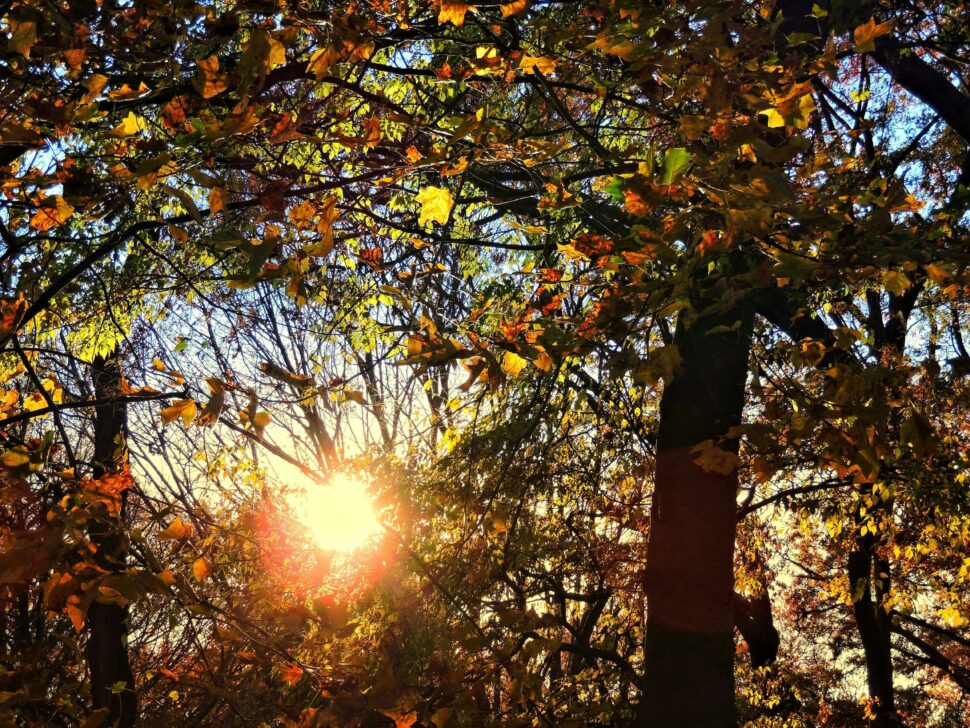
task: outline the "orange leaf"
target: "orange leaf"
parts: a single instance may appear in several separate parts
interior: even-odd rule
[[[30,221],[30,226],[39,231],[44,232],[65,223],[74,212],[74,208],[59,195],[56,195],[45,199],[43,204],[32,217]]]
[[[205,557],[200,557],[193,562],[193,573],[195,580],[201,582],[209,576],[211,575],[212,569],[211,563]]]
[[[293,686],[300,682],[304,672],[298,665],[291,663],[285,663],[280,669],[281,678],[289,685]]]
[[[463,25],[467,11],[474,7],[463,2],[456,2],[453,0],[441,0],[438,19],[438,25],[450,22],[459,27]]]
[[[867,22],[860,25],[855,29],[854,36],[855,50],[860,53],[873,52],[876,50],[875,45],[875,39],[891,32],[892,20],[877,24],[873,16]]]
[[[202,97],[208,99],[220,94],[228,88],[227,75],[219,72],[219,58],[214,55],[206,59],[196,60],[197,72],[193,84]]]
[[[177,516],[168,527],[158,533],[159,538],[165,540],[178,540],[188,537],[192,531],[191,525],[185,523]]]

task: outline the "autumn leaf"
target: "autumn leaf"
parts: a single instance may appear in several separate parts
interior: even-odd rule
[[[304,669],[293,663],[285,663],[280,669],[280,676],[282,680],[290,686],[294,686],[300,682],[304,673]]]
[[[941,283],[952,278],[954,274],[950,267],[946,264],[930,263],[923,266],[930,280],[936,283]]]
[[[129,112],[119,125],[112,130],[111,135],[117,137],[125,137],[133,135],[147,128],[147,123],[144,119],[133,112]]]
[[[9,23],[12,35],[8,43],[8,48],[13,51],[20,54],[26,58],[30,58],[30,52],[37,39],[37,27],[35,22],[31,21],[20,21],[10,18]]]
[[[773,93],[768,95],[771,105],[768,109],[759,112],[767,117],[768,126],[772,128],[779,128],[789,126],[804,130],[808,126],[811,114],[817,109],[810,83],[801,83],[793,86],[787,93],[781,94]]]
[[[201,582],[211,575],[212,571],[211,563],[204,557],[198,557],[193,564],[193,574],[196,581]]]
[[[164,423],[170,423],[180,418],[186,426],[191,424],[195,418],[197,413],[197,403],[192,399],[181,399],[175,401],[171,406],[164,408],[161,412],[161,417]]]
[[[447,189],[431,186],[425,188],[416,196],[416,200],[423,206],[419,218],[419,224],[423,225],[430,221],[445,225],[448,221],[454,202],[452,195]]]
[[[904,273],[897,271],[886,271],[882,277],[882,284],[888,292],[897,296],[902,295],[911,285],[911,281]]]
[[[534,74],[537,70],[543,75],[549,75],[555,72],[556,64],[555,60],[547,57],[538,57],[525,55],[520,59],[519,68],[526,74]]]
[[[31,218],[30,226],[39,231],[44,232],[65,223],[75,211],[73,206],[68,203],[59,194],[45,199],[44,203]]]
[[[500,11],[504,19],[521,13],[527,9],[529,4],[529,0],[514,0],[511,2],[500,4]]]
[[[502,369],[511,377],[517,377],[528,363],[526,359],[513,352],[505,352],[502,361]]]
[[[184,523],[180,517],[176,516],[174,520],[163,530],[158,533],[158,538],[164,540],[179,540],[188,537],[192,531],[191,525]]]
[[[319,49],[313,53],[307,66],[307,72],[312,74],[317,81],[326,75],[330,67],[341,59],[341,53],[337,50],[331,47],[327,47]]]
[[[892,20],[877,24],[875,18],[871,17],[867,22],[860,25],[854,30],[854,44],[856,52],[862,53],[874,52],[876,49],[875,44],[876,38],[886,35],[891,32],[892,26]]]
[[[255,413],[252,419],[253,427],[257,436],[261,438],[264,430],[271,423],[271,417],[270,413],[264,411],[260,411]]]
[[[224,210],[225,206],[224,197],[224,192],[220,187],[215,187],[210,190],[208,196],[209,214],[213,216]]]
[[[68,49],[62,52],[71,70],[80,70],[81,66],[86,54],[85,48],[78,48],[76,49]]]
[[[123,492],[134,486],[134,480],[131,473],[127,463],[121,472],[109,472],[95,480],[82,479],[80,486],[81,490],[92,495],[96,499],[108,505],[109,512],[116,515],[120,513]]]
[[[95,710],[94,710],[83,720],[79,724],[78,728],[101,728],[106,725],[111,712],[109,708],[100,708]]]
[[[439,11],[438,20],[439,25],[450,22],[456,26],[461,27],[464,23],[466,13],[474,7],[464,2],[456,2],[453,0],[441,0]]]
[[[84,98],[88,103],[99,95],[107,83],[108,79],[107,77],[99,73],[93,73],[88,79],[85,84],[85,86],[87,93]]]
[[[216,96],[225,91],[228,87],[227,75],[219,72],[220,64],[217,56],[213,55],[206,59],[200,59],[196,61],[197,71],[193,81],[193,85],[201,96],[206,99]]]
[[[225,383],[221,380],[215,377],[208,377],[207,382],[210,389],[211,396],[199,415],[197,421],[197,426],[206,426],[215,423],[222,412],[225,404]]]

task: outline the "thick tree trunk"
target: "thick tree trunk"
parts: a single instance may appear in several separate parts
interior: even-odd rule
[[[95,603],[89,609],[87,620],[90,633],[86,651],[86,656],[91,679],[91,689],[94,708],[110,710],[105,724],[128,728],[135,725],[137,710],[137,699],[128,653],[128,609],[114,604]],[[98,478],[117,469],[119,465],[117,454],[120,437],[125,434],[127,426],[126,403],[112,402],[97,406],[95,414],[93,478]],[[116,351],[106,357],[96,359],[91,366],[96,400],[116,400],[121,394],[121,367],[119,355]],[[102,567],[111,570],[123,569],[125,557],[123,540],[109,529],[92,529],[92,540],[98,547],[97,557]],[[122,492],[121,520],[125,515],[125,494]],[[122,682],[126,687],[119,692],[112,691],[112,687]]]
[[[648,603],[643,700],[640,706],[639,725],[655,728],[725,728],[735,725],[734,668],[733,565],[736,519],[737,472],[712,472],[699,467],[694,447],[710,439],[727,449],[736,449],[736,443],[725,441],[728,430],[741,422],[753,314],[743,306],[726,313],[711,315],[690,322],[682,314],[675,337],[681,358],[681,369],[665,387],[661,401],[654,490],[645,585]],[[732,330],[711,331],[724,326]]]
[[[892,618],[881,606],[881,596],[888,592],[889,564],[874,556],[874,543],[872,537],[867,535],[859,538],[855,549],[850,553],[848,561],[848,573],[854,594],[853,610],[866,660],[868,694],[876,703],[873,710],[874,718],[870,724],[875,728],[893,728],[900,725],[895,709],[891,636]]]

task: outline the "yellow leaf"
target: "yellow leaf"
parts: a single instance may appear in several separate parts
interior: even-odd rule
[[[892,20],[877,24],[873,16],[867,22],[860,25],[855,29],[854,34],[855,50],[860,53],[875,52],[875,39],[891,32]]]
[[[85,85],[87,92],[85,99],[89,102],[98,96],[107,83],[108,79],[107,77],[98,73],[94,73],[87,81]]]
[[[441,0],[438,19],[439,25],[450,22],[459,27],[464,24],[465,16],[468,10],[473,9],[473,6],[463,2],[456,2],[453,0]]]
[[[120,124],[111,131],[111,136],[122,137],[130,136],[147,128],[147,123],[143,118],[136,115],[131,111]]]
[[[185,425],[190,425],[195,418],[197,413],[197,406],[194,400],[190,399],[182,399],[174,402],[171,406],[164,408],[161,412],[161,417],[164,423],[170,423],[180,417]]]
[[[416,200],[423,206],[419,218],[419,224],[423,225],[429,221],[437,222],[442,225],[446,224],[454,204],[453,197],[447,189],[430,186],[425,188],[416,196]]]
[[[550,75],[555,71],[556,63],[554,59],[543,57],[539,57],[524,55],[520,62],[519,67],[525,74],[534,74],[536,69],[544,75]]]
[[[185,538],[191,534],[193,528],[188,524],[184,523],[178,515],[166,528],[158,533],[158,538],[165,540],[177,540]]]
[[[502,369],[511,377],[515,377],[519,375],[527,363],[526,359],[513,352],[506,352],[503,357],[502,364]]]
[[[332,65],[340,60],[340,52],[332,47],[318,49],[313,53],[307,67],[307,72],[312,73],[316,80],[320,80],[327,72]]]
[[[220,94],[228,88],[228,82],[226,74],[219,72],[219,58],[214,55],[206,59],[200,59],[196,61],[197,69],[193,84],[202,97],[208,99]]]
[[[895,295],[901,295],[910,287],[911,283],[910,279],[903,273],[895,271],[886,271],[882,277],[882,282],[887,291]]]
[[[817,109],[811,90],[804,94],[799,94],[807,84],[799,84],[789,95],[772,97],[773,107],[759,112],[767,117],[768,126],[772,128],[784,127],[789,125],[801,129],[807,129],[811,113]]]
[[[162,582],[167,586],[172,587],[176,582],[175,576],[171,570],[165,570],[156,575],[158,579]]]
[[[268,426],[271,421],[271,416],[269,412],[261,411],[255,414],[253,418],[253,424],[257,429],[261,430]]]
[[[193,573],[195,580],[200,582],[210,576],[212,571],[211,563],[205,557],[200,557],[193,562]]]

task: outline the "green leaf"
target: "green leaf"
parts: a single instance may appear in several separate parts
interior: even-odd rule
[[[661,184],[666,186],[671,184],[681,175],[686,171],[690,164],[690,154],[685,148],[681,147],[666,149],[664,156],[661,173]]]

